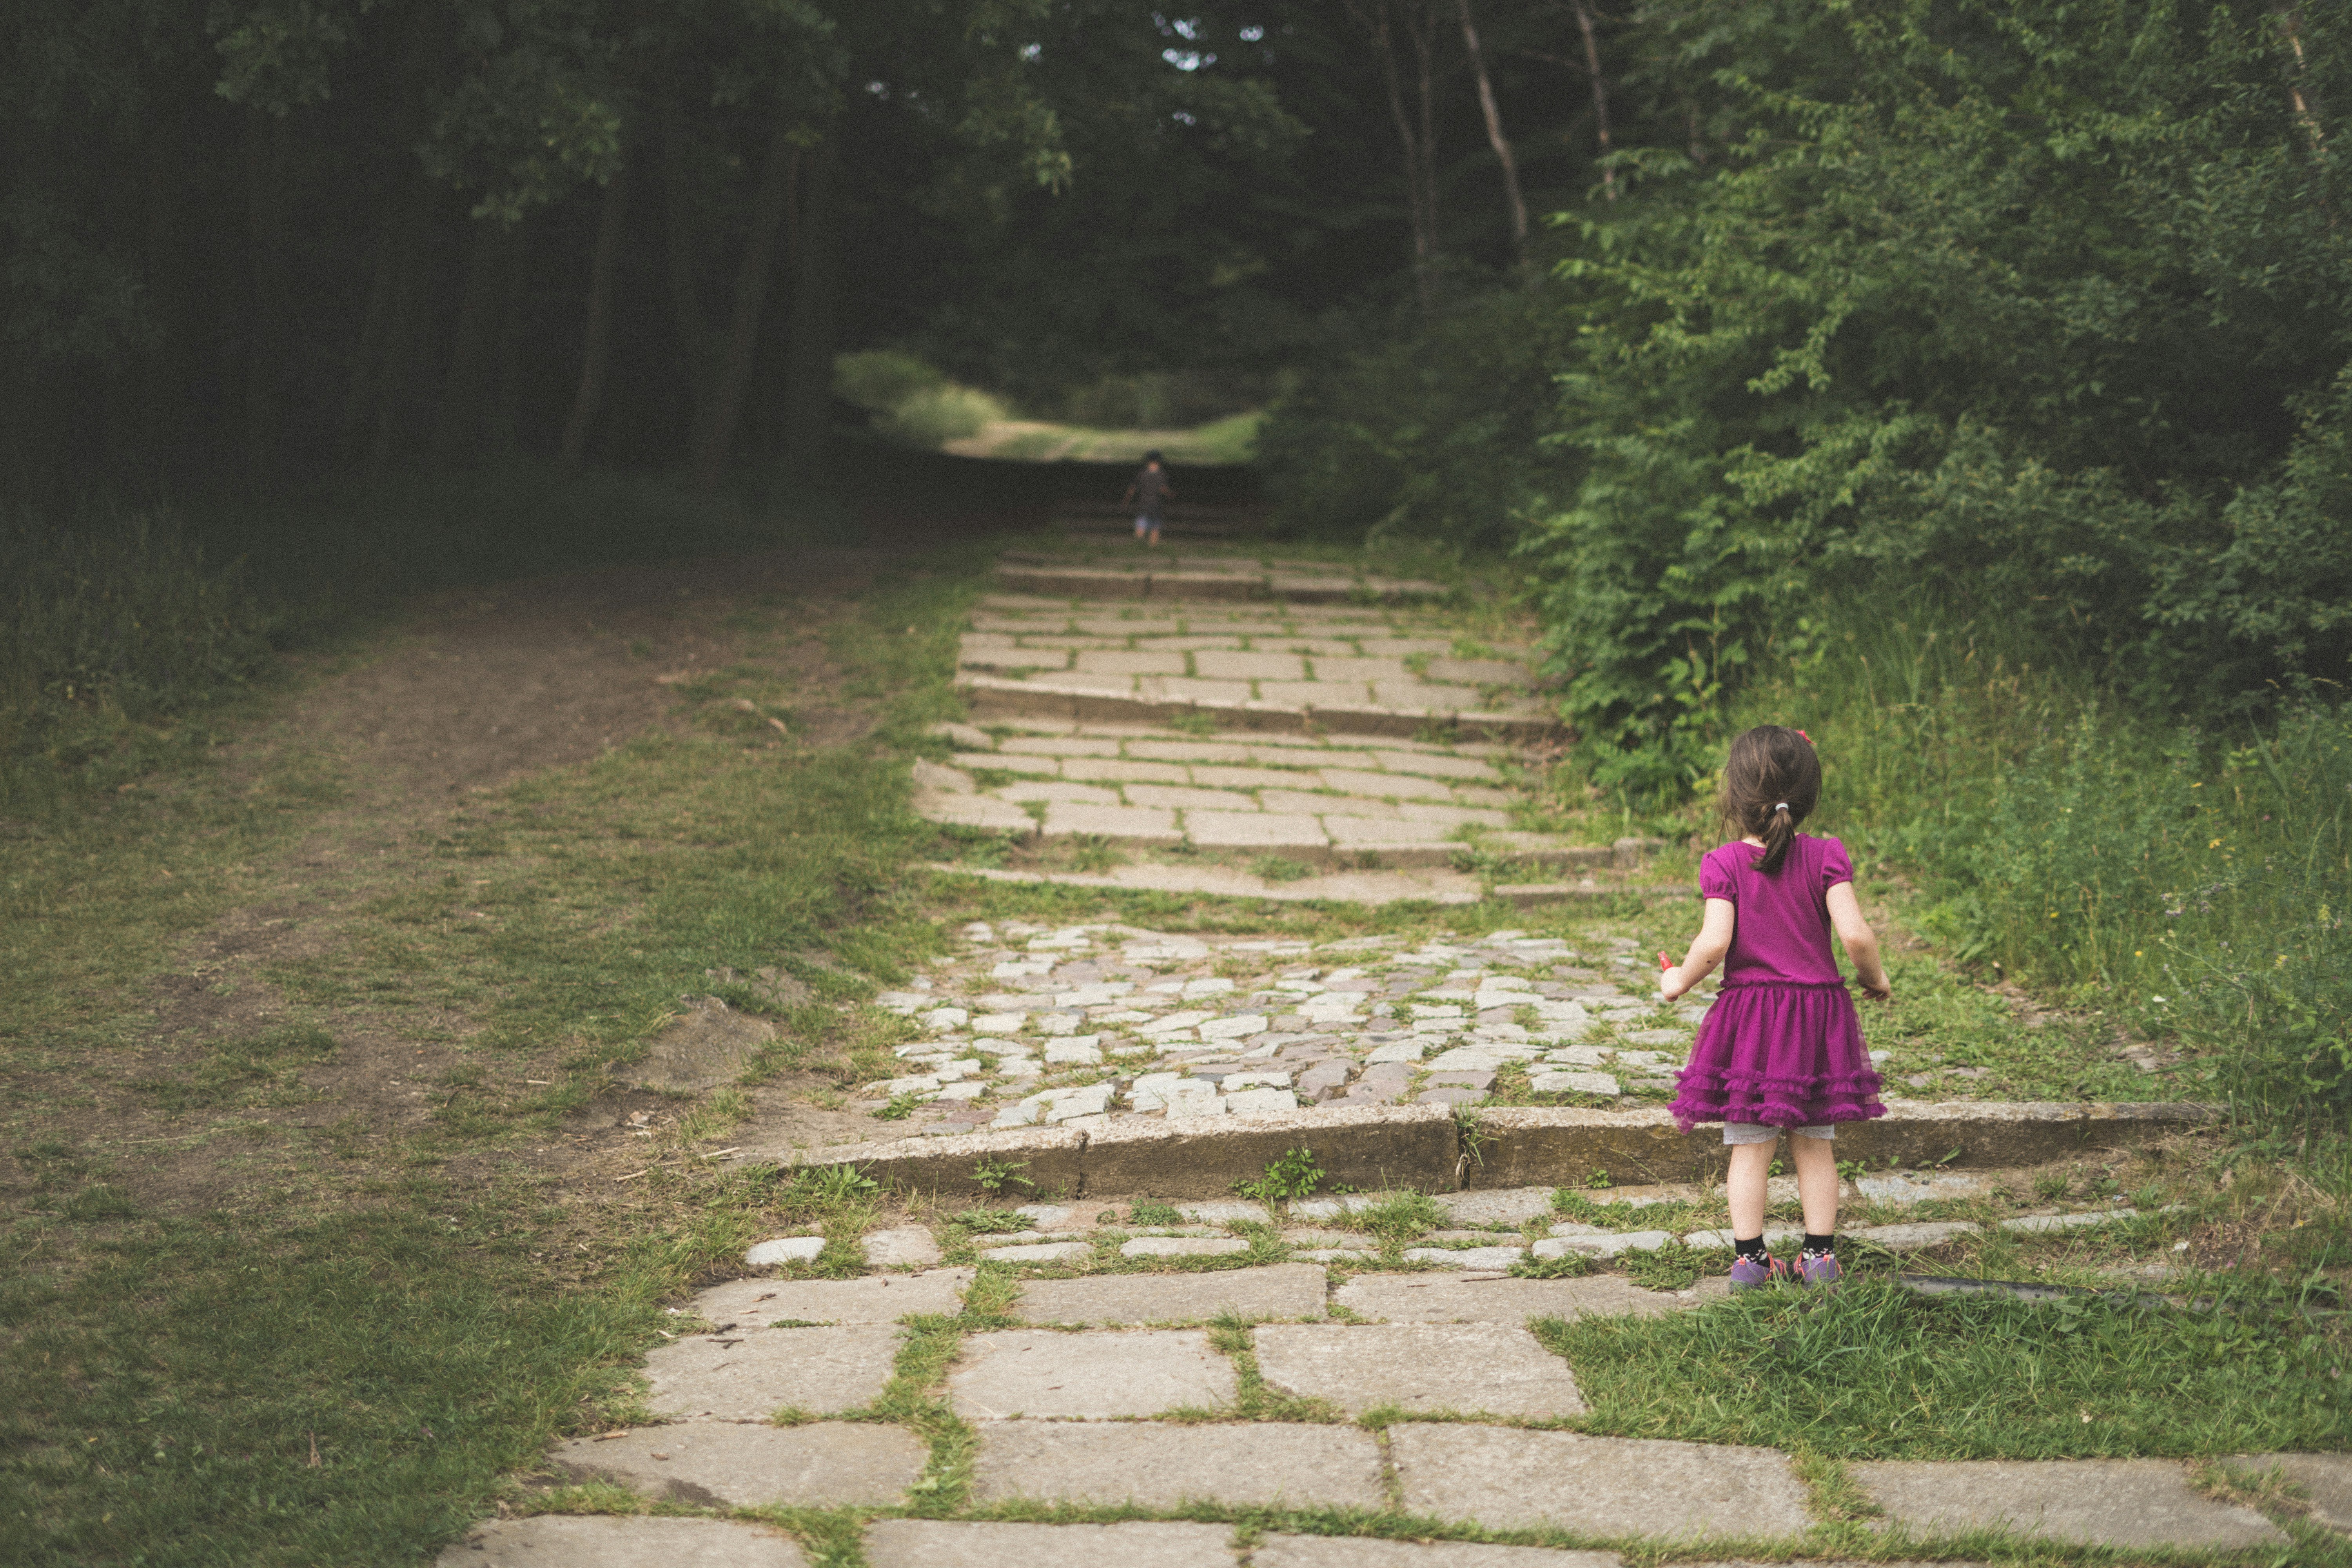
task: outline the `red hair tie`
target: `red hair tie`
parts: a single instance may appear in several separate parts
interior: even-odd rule
[[[1799,728],[1796,731],[1809,745],[1812,744],[1809,733]]]

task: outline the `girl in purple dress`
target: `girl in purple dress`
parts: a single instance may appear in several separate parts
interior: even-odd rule
[[[1730,1154],[1727,1190],[1737,1253],[1730,1278],[1734,1291],[1762,1286],[1790,1272],[1763,1245],[1767,1175],[1783,1128],[1789,1131],[1806,1233],[1795,1276],[1807,1286],[1834,1284],[1840,1273],[1832,1248],[1839,1186],[1832,1142],[1837,1124],[1885,1114],[1853,1005],[1837,971],[1828,937],[1834,927],[1871,998],[1887,1000],[1891,991],[1874,934],[1858,909],[1849,857],[1839,840],[1797,833],[1818,802],[1822,775],[1815,750],[1801,730],[1767,725],[1749,730],[1733,741],[1725,769],[1721,808],[1726,826],[1743,836],[1708,853],[1702,861],[1703,926],[1681,965],[1665,969],[1661,987],[1669,1001],[1688,993],[1721,962],[1726,967],[1719,995],[1702,1023],[1671,1110],[1685,1131],[1696,1123],[1721,1121]]]

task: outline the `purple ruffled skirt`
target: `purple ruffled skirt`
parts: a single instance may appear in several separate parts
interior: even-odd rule
[[[1685,1131],[1701,1122],[1743,1122],[1785,1127],[1864,1121],[1886,1113],[1877,1097],[1883,1079],[1872,1068],[1854,1005],[1843,984],[1727,982],[1698,1029],[1689,1065],[1679,1074],[1677,1096],[1669,1109]]]

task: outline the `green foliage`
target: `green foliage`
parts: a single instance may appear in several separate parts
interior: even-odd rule
[[[893,1095],[885,1106],[872,1112],[877,1120],[896,1121],[908,1119],[917,1107],[926,1102],[929,1097],[915,1091]]]
[[[71,769],[117,742],[122,723],[187,711],[263,678],[272,668],[268,616],[235,566],[219,564],[168,516],[150,511],[119,515],[68,531],[21,506],[0,506],[0,616],[9,629],[0,647],[0,760],[45,752],[53,765]]]
[[[1029,1162],[1001,1162],[983,1159],[976,1163],[972,1174],[974,1182],[992,1196],[1003,1194],[1009,1188],[1016,1186],[1034,1191],[1035,1183],[1018,1173],[1028,1167]]]
[[[1298,533],[1487,549],[1508,543],[1520,517],[1547,511],[1567,499],[1571,475],[1541,438],[1549,422],[1552,382],[1574,341],[1570,311],[1554,290],[1497,289],[1464,300],[1425,331],[1399,316],[1365,312],[1336,331],[1322,364],[1274,405],[1257,434],[1257,457],[1281,527]]]
[[[810,1208],[830,1208],[858,1203],[879,1193],[879,1184],[854,1165],[847,1163],[802,1168],[793,1172],[777,1197],[781,1205]]]
[[[953,1215],[954,1223],[975,1234],[1004,1234],[1026,1228],[1031,1222],[1024,1216],[1008,1210],[986,1209],[970,1209]]]
[[[1174,1206],[1166,1204],[1147,1200],[1130,1205],[1129,1216],[1131,1224],[1150,1227],[1172,1226],[1182,1223],[1182,1215]]]
[[[1631,1251],[1623,1255],[1628,1279],[1648,1289],[1661,1291],[1686,1289],[1696,1283],[1716,1255],[1695,1250],[1676,1237],[1656,1249]]]
[[[947,380],[942,373],[911,354],[876,351],[841,356],[835,361],[835,384],[836,395],[875,415],[875,429],[896,443],[932,450],[950,441],[975,436],[986,425],[1005,418],[1004,406],[988,395]]]
[[[1396,1246],[1442,1226],[1445,1222],[1444,1213],[1429,1195],[1416,1192],[1399,1192],[1383,1196],[1375,1205],[1354,1212],[1352,1221],[1387,1246]]]
[[[1304,1147],[1288,1150],[1267,1165],[1260,1177],[1234,1182],[1234,1190],[1261,1202],[1281,1202],[1311,1195],[1328,1177],[1312,1152]]]
[[[1591,1271],[1591,1260],[1580,1254],[1570,1252],[1553,1258],[1538,1258],[1523,1257],[1510,1266],[1508,1272],[1514,1278],[1540,1279],[1580,1278]]]
[[[1866,14],[1784,4],[1745,7],[1735,18],[1649,13],[1659,51],[1712,61],[1741,136],[1734,156],[1700,169],[1680,153],[1641,153],[1642,195],[1584,225],[1585,251],[1564,270],[1579,302],[1580,352],[1563,363],[1559,440],[1582,465],[1573,500],[1533,521],[1520,546],[1538,574],[1559,668],[1604,785],[1673,795],[1713,769],[1723,700],[1771,654],[1799,654],[1825,629],[1796,623],[1823,588],[1873,595],[1899,582],[1937,581],[1961,609],[2105,664],[2122,692],[2146,706],[2215,705],[2304,675],[2342,677],[2352,648],[2352,510],[2340,503],[2352,423],[2351,337],[2327,305],[2352,279],[2352,251],[2330,217],[2329,155],[2293,113],[2281,72],[2335,73],[2352,37],[2337,16],[2299,32],[2300,65],[2267,12],[2187,14],[2042,1],[1931,6],[1922,1]]]
[[[1286,882],[1303,879],[1313,875],[1314,868],[1306,863],[1282,856],[1267,855],[1256,858],[1250,864],[1251,871],[1263,879],[1275,882]]]

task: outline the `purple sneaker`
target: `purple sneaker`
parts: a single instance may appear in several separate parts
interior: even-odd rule
[[[1789,1266],[1780,1258],[1768,1255],[1759,1258],[1739,1258],[1735,1260],[1729,1274],[1729,1289],[1734,1292],[1748,1290],[1788,1279],[1790,1276]]]
[[[1807,1288],[1833,1289],[1842,1278],[1842,1270],[1833,1253],[1805,1253],[1801,1258],[1796,1269],[1797,1278]]]

